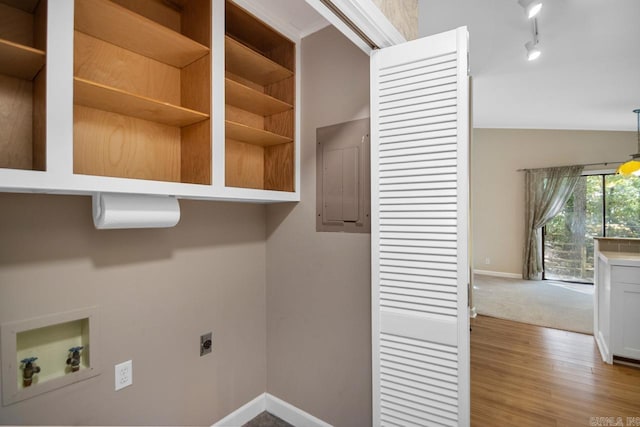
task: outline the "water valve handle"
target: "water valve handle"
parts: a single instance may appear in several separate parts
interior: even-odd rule
[[[73,353],[81,350],[85,347],[83,346],[76,346],[69,349],[70,354],[71,353]]]
[[[24,359],[23,360],[22,358],[21,363],[26,365],[30,363],[32,363],[38,359],[38,357],[29,357]]]

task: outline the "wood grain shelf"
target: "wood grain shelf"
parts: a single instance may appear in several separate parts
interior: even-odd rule
[[[34,13],[35,9],[38,4],[39,0],[0,0],[0,2],[14,8],[22,10],[29,13]]]
[[[23,45],[11,42],[0,38],[0,74],[4,74],[26,80],[32,80],[42,68],[45,65],[46,55],[44,51]]]
[[[226,77],[225,82],[225,103],[262,116],[267,116],[293,109],[292,105],[239,83]]]
[[[137,95],[118,89],[75,77],[74,82],[74,103],[80,105],[92,108],[124,115],[171,126],[181,127],[193,124],[208,119],[209,115],[204,113]]]
[[[292,139],[275,133],[255,128],[231,121],[225,119],[225,126],[226,138],[260,146],[271,146],[291,142]]]
[[[264,86],[283,80],[289,77],[293,76],[293,72],[228,36],[225,36],[225,50],[226,70],[241,77]]]
[[[139,54],[179,68],[186,66],[209,53],[209,48],[179,33],[108,0],[75,0],[75,29],[94,37]]]

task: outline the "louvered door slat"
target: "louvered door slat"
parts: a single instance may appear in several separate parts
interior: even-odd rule
[[[442,209],[432,209],[423,211],[415,210],[410,210],[403,206],[399,206],[394,209],[392,206],[386,206],[384,211],[381,208],[380,217],[382,219],[409,218],[450,218],[455,219],[458,214],[454,211]]]
[[[447,91],[442,91],[427,95],[402,99],[394,101],[389,99],[379,104],[379,111],[385,113],[385,116],[381,117],[382,121],[386,118],[391,117],[407,109],[422,109],[426,105],[433,107],[440,101],[444,104],[455,103],[457,100],[456,90],[451,90]]]
[[[382,398],[382,406],[402,413],[409,417],[410,420],[421,423],[435,423],[435,425],[444,425],[458,421],[448,417],[444,417],[439,414],[443,412],[426,406],[416,404],[410,401],[391,397],[387,393],[383,393]]]
[[[457,110],[456,109],[455,103],[450,102],[439,105],[432,105],[429,109],[423,108],[416,110],[416,108],[410,109],[396,109],[394,113],[389,112],[379,123],[381,129],[386,129],[386,128],[404,124],[411,124],[412,121],[425,118],[428,119],[435,117],[439,117],[451,114],[456,114]]]
[[[430,115],[424,115],[421,117],[409,118],[405,116],[394,116],[395,121],[380,124],[380,135],[383,136],[394,130],[404,130],[410,128],[416,129],[414,128],[423,124],[444,123],[455,121],[455,111],[451,113],[445,114],[443,113],[442,109],[432,111]]]
[[[372,283],[374,398],[374,423],[378,425],[401,426],[464,426],[469,424],[468,314],[466,309],[468,272],[467,242],[468,200],[468,97],[466,29],[454,31],[377,51],[372,57]]]
[[[381,279],[380,284],[381,291],[384,295],[400,293],[410,295],[419,295],[441,299],[456,301],[456,297],[451,295],[451,290],[450,285],[442,284],[435,281],[426,279],[404,278],[391,278],[387,279]]]
[[[453,63],[453,68],[446,69],[442,71],[433,71],[426,75],[415,76],[408,78],[394,80],[392,84],[380,87],[380,95],[384,96],[385,95],[391,93],[395,95],[421,89],[446,85],[456,83],[456,77],[455,63]]]
[[[386,197],[384,200],[380,199],[379,202],[380,206],[409,206],[422,204],[420,199],[409,197]],[[448,205],[453,198],[454,197],[450,197],[443,196],[441,197],[431,197],[429,202],[434,205]]]
[[[379,81],[381,85],[388,84],[393,81],[417,75],[424,75],[424,69],[439,70],[446,68],[455,68],[457,57],[455,53],[449,53],[413,61],[403,62],[396,65],[388,65],[380,69],[379,76]]]
[[[428,139],[424,138],[405,141],[399,141],[391,143],[386,143],[380,146],[380,152],[384,152],[393,155],[394,150],[413,149],[422,149],[424,150],[432,148],[439,148],[443,146],[450,150],[452,144],[456,144],[456,136],[451,136],[449,137],[444,137]]]

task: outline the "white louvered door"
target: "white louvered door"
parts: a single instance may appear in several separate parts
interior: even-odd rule
[[[469,114],[469,92],[467,58],[468,37],[466,27],[375,51],[371,56],[372,265],[373,426],[468,426],[470,417],[469,332],[468,302]]]

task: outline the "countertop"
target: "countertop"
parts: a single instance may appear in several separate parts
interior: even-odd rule
[[[604,261],[611,265],[632,266],[640,267],[640,253],[634,252],[620,252],[606,251],[602,251],[598,254]]]

